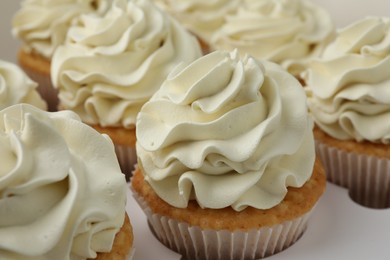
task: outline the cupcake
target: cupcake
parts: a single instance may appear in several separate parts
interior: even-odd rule
[[[266,59],[277,63],[281,65],[292,74],[301,80],[299,75],[305,68],[308,60],[319,55],[326,44],[331,40],[334,35],[334,25],[328,12],[319,6],[309,1],[303,0],[245,0],[241,8],[233,15],[227,17],[225,23],[212,38],[211,45],[218,49],[223,49],[232,50],[236,48],[243,54],[248,53],[259,59]]]
[[[15,104],[23,103],[27,103],[35,106],[43,110],[47,110],[47,105],[38,93],[36,89],[37,84],[33,81],[16,65],[12,63],[2,60],[0,60],[0,110]]]
[[[64,45],[59,47],[53,56],[52,69],[52,79],[54,86],[58,89],[61,109],[69,109],[75,111],[84,122],[92,126],[100,132],[108,134],[113,140],[122,170],[129,176],[136,161],[135,148],[135,127],[136,117],[141,107],[159,88],[162,82],[171,70],[181,62],[191,62],[202,55],[200,47],[195,37],[189,34],[185,29],[147,0],[119,0],[114,2],[112,6],[105,16],[99,17],[92,15],[81,16],[78,22],[70,28],[68,33],[69,41]]]
[[[18,54],[18,61],[20,65],[32,79],[39,84],[38,90],[44,99],[48,102],[49,110],[53,111],[57,110],[58,100],[56,91],[53,88],[50,79],[50,67],[51,59],[56,48],[64,42],[68,28],[71,24],[73,19],[83,13],[100,12],[107,8],[111,0],[89,0],[85,1],[73,0],[24,0],[21,5],[21,9],[14,15],[12,32],[15,37],[21,40],[23,44]]]
[[[58,112],[47,112],[26,104],[19,104],[0,110],[0,153],[2,157],[2,165],[0,169],[0,189],[2,196],[0,207],[0,254],[3,259],[126,259],[132,244],[132,228],[125,211],[126,195],[126,183],[115,156],[113,145],[109,138],[100,134],[80,121],[76,114],[68,111]]]
[[[370,17],[356,22],[339,31],[337,38],[326,48],[322,56],[311,63],[304,77],[308,85],[306,89],[309,108],[316,124],[315,133],[317,148],[327,174],[328,180],[334,183],[348,188],[352,199],[365,206],[376,208],[390,207],[390,154],[389,150],[390,134],[390,100],[388,92],[390,81],[389,69],[390,65],[390,18]]]
[[[322,167],[315,159],[315,150],[311,119],[307,113],[305,93],[297,80],[276,64],[265,61],[261,62],[249,56],[240,60],[236,52],[216,51],[187,65],[183,64],[174,70],[153,97],[143,107],[137,118],[137,144],[138,166],[132,179],[133,194],[146,214],[152,230],[156,237],[169,248],[180,253],[187,259],[256,259],[277,253],[293,244],[305,231],[310,214],[324,190],[326,182]]]
[[[154,0],[155,3],[162,9],[167,12],[180,22],[184,26],[198,37],[203,45],[204,49],[212,49],[212,46],[209,46],[211,41],[212,36],[225,22],[226,15],[230,15],[235,13],[243,0],[221,0],[209,1],[189,0],[185,1],[175,0]]]

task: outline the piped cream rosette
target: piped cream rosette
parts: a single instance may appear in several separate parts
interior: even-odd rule
[[[216,51],[189,64],[182,64],[171,73],[160,89],[143,107],[137,118],[137,141],[138,167],[132,181],[135,197],[145,212],[157,238],[171,249],[179,252],[189,259],[255,259],[274,254],[292,245],[304,232],[311,211],[325,186],[325,179],[321,171],[313,173],[315,157],[312,128],[313,124],[307,112],[304,90],[296,79],[276,64],[257,60],[249,56],[240,59],[237,52]],[[300,192],[297,204],[283,201],[289,196],[292,186],[299,193],[301,187],[318,187],[305,210],[300,210],[305,196]],[[284,217],[275,221],[256,222],[266,215],[275,220],[275,215]],[[252,223],[244,227],[243,221]],[[215,222],[217,227],[209,227]]]
[[[277,63],[281,65],[296,77],[306,68],[307,63],[310,59],[319,55],[324,47],[334,36],[334,26],[331,18],[328,12],[320,6],[307,0],[245,0],[236,13],[226,17],[226,21],[224,24],[213,37],[211,43],[215,48],[220,49],[232,50],[236,48],[243,54],[248,53],[259,59],[266,59]]]
[[[297,89],[298,82],[276,65],[266,62],[260,62],[250,57],[241,60],[236,52],[215,52],[187,66],[183,65],[172,72],[161,88],[143,108],[138,116],[137,129],[137,154],[146,179],[161,198],[176,207],[186,207],[189,199],[195,199],[201,207],[218,209],[230,206],[237,210],[242,210],[248,206],[265,209],[275,206],[283,199],[289,186],[300,187],[311,177],[315,157],[312,130],[312,122],[307,115],[304,90]]]
[[[69,109],[77,113],[85,123],[95,126],[100,126],[98,130],[109,134],[115,145],[123,172],[130,176],[133,166],[136,162],[135,147],[135,129],[136,117],[143,104],[157,91],[170,71],[180,62],[191,62],[202,55],[199,44],[195,37],[173,19],[159,9],[148,0],[116,0],[104,16],[88,15],[81,16],[77,23],[69,29],[67,44],[58,48],[53,58],[52,69],[52,80],[54,85],[59,91],[60,105],[62,109]],[[107,132],[107,127],[115,130]]]
[[[0,257],[6,259],[80,259],[95,258],[98,252],[110,252],[116,234],[123,225],[125,214],[126,192],[126,183],[116,159],[112,142],[81,122],[77,115],[71,112],[48,113],[26,104],[12,106],[0,111],[0,153],[1,157],[0,178]]]
[[[26,52],[34,52],[49,60],[51,59],[57,47],[64,44],[68,30],[75,18],[83,14],[90,13],[98,13],[103,14],[109,7],[112,3],[112,0],[23,0],[21,7],[15,15],[13,19],[12,32],[14,36],[20,39],[24,42],[24,48]]]
[[[390,18],[369,17],[358,21],[340,30],[335,41],[330,44],[319,59],[313,60],[304,76],[308,85],[306,89],[310,111],[318,128],[317,135],[317,147],[330,181],[350,189],[351,195],[358,203],[371,207],[385,207],[390,206],[390,172],[388,146],[390,142],[390,96],[389,92],[390,80],[389,68],[390,64]],[[331,142],[323,142],[327,140]]]

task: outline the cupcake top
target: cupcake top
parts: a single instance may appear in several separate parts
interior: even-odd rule
[[[322,8],[306,0],[245,0],[245,2],[236,14],[227,17],[225,25],[214,35],[211,44],[218,49],[223,49],[232,50],[236,48],[243,54],[248,53],[257,58],[267,59],[280,64],[292,74],[297,75],[304,70],[307,60],[314,56],[318,55],[323,47],[333,35],[334,31],[334,27],[330,15]]]
[[[0,111],[0,152],[1,156],[0,179],[0,256],[7,259],[80,259],[95,258],[97,253],[110,251],[115,235],[123,224],[125,214],[126,184],[124,176],[120,170],[111,141],[80,121],[76,114],[69,111],[51,113],[43,111],[29,105],[23,104],[9,107]]]
[[[390,82],[390,18],[370,17],[356,22],[339,31],[337,38],[325,50],[321,58],[312,62],[305,76],[308,85],[306,89],[309,107],[316,123],[321,129],[334,138],[342,140],[349,140],[379,142],[386,144],[390,143],[390,94],[389,90]]]
[[[211,38],[215,31],[223,25],[225,21],[225,17],[236,12],[242,0],[184,0],[154,0],[157,5],[174,17],[189,30],[208,42],[210,42]]]
[[[15,15],[13,21],[13,27],[12,32],[14,36],[20,39],[24,42],[27,51],[33,51],[48,59],[52,57],[55,49],[65,41],[67,31],[73,19],[83,13],[98,12],[103,12],[111,4],[112,0],[24,0],[20,9]]]
[[[6,61],[0,60],[0,110],[12,105],[20,103],[28,103],[37,107],[46,111],[47,105],[41,97],[36,90],[37,84],[33,81],[16,65],[12,63]]]
[[[188,65],[182,65],[174,70],[163,84],[160,90],[144,106],[139,114],[136,127],[138,164],[144,172],[145,178],[157,194],[170,205],[181,208],[186,207],[189,200],[195,199],[201,207],[217,209],[229,206],[238,211],[242,210],[248,206],[260,209],[268,209],[282,201],[287,192],[287,187],[301,187],[311,176],[315,157],[311,120],[307,113],[305,93],[298,81],[279,66],[269,62],[261,62],[251,57],[240,59],[237,52],[216,51]]]
[[[69,29],[69,40],[67,44],[58,48],[53,58],[52,67],[52,82],[59,91],[60,104],[63,108],[70,109],[79,114],[84,122],[91,124],[99,124],[104,127],[108,126],[134,128],[137,115],[141,107],[157,90],[170,71],[180,62],[191,62],[202,55],[198,41],[176,22],[160,10],[148,0],[116,0],[105,16],[99,17],[92,15],[82,15],[77,24]]]

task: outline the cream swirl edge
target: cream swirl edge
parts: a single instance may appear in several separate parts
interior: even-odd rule
[[[41,98],[36,89],[38,84],[33,81],[23,72],[21,68],[14,64],[0,59],[0,110],[12,105],[20,103],[27,103],[35,106],[46,111],[47,105],[45,101]]]
[[[80,37],[81,30],[77,27],[70,28],[69,36],[74,41],[59,47],[54,55],[51,70],[52,82],[59,91],[59,98],[63,107],[74,111],[88,124],[99,124],[104,127],[117,127],[134,128],[136,117],[143,104],[155,93],[169,72],[181,62],[188,62],[194,60],[202,55],[201,48],[197,40],[175,21],[162,12],[148,1],[119,1],[114,2],[112,7],[105,16],[100,18],[99,22],[108,21],[104,24],[118,24],[118,26],[107,26],[107,31],[99,31],[101,27],[93,29],[85,27],[85,37]],[[110,34],[120,36],[120,40],[112,45],[102,46],[95,44],[110,38]],[[164,39],[164,44],[158,48],[159,41]],[[121,29],[125,30],[123,34],[114,31]],[[78,35],[78,40],[71,35]],[[128,48],[136,48],[130,52]],[[83,19],[89,19],[87,14]],[[134,18],[134,24],[129,23]],[[91,20],[97,20],[91,16]]]
[[[236,12],[242,0],[223,0],[203,2],[196,0],[184,1],[178,2],[174,0],[155,0],[156,5],[157,5],[174,17],[182,24],[191,31],[209,43],[211,40],[212,36],[225,22],[225,17]]]
[[[30,259],[84,259],[96,257],[96,252],[109,252],[116,234],[122,225],[124,220],[126,197],[126,184],[124,176],[120,171],[111,140],[81,122],[77,115],[69,111],[51,113],[43,111],[29,105],[23,104],[9,107],[0,112],[0,136],[2,160],[8,158],[8,172],[1,171],[0,188],[2,198],[0,205],[0,242],[1,246],[0,255],[9,259],[18,259],[26,257]]]
[[[56,48],[64,43],[68,29],[74,18],[84,13],[88,13],[94,11],[89,2],[76,0],[64,2],[65,1],[59,1],[55,5],[53,1],[48,4],[43,0],[24,0],[21,7],[14,16],[12,22],[12,34],[17,38],[23,41],[24,45],[23,48],[28,52],[33,52],[38,54],[45,58],[50,60]],[[104,2],[109,2],[106,0],[97,1],[99,6],[101,5],[100,9],[104,9],[106,5]]]
[[[195,199],[202,208],[222,208],[230,206],[238,212],[249,206],[261,209],[271,208],[282,201],[287,191],[287,186],[300,187],[311,177],[314,161],[314,143],[312,131],[312,122],[307,113],[306,100],[302,87],[294,78],[276,65],[264,61],[261,63],[251,58],[241,62],[237,57],[237,53],[227,53],[218,51],[201,58],[187,66],[172,72],[161,88],[142,109],[137,119],[137,145],[138,163],[144,173],[146,180],[160,197],[168,203],[179,208],[185,208],[190,199]],[[211,108],[213,112],[209,114],[203,111]],[[235,97],[242,100],[234,105]],[[219,84],[219,89],[214,88]]]
[[[248,53],[259,59],[266,59],[278,63],[292,74],[298,77],[301,72],[305,70],[307,64],[313,57],[317,57],[322,51],[325,46],[333,39],[335,32],[335,27],[329,13],[322,7],[309,1],[304,0],[282,1],[268,1],[246,0],[244,5],[234,14],[227,17],[224,24],[213,36],[211,40],[211,45],[216,49],[232,50],[237,48],[244,55]],[[267,11],[263,14],[258,10],[259,6],[265,5],[264,9],[273,6],[272,14]]]
[[[390,83],[388,71],[390,64],[390,23],[388,18],[372,17],[366,17],[340,30],[336,39],[326,48],[322,57],[312,62],[304,75],[308,85],[306,89],[310,111],[317,125],[330,136],[340,140],[346,140],[367,141],[386,144],[390,143],[390,124],[390,104],[387,89]]]

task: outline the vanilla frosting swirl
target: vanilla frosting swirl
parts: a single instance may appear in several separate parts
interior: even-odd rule
[[[312,174],[314,159],[314,144],[312,132],[312,122],[308,116],[304,91],[297,80],[276,64],[258,61],[251,57],[240,60],[236,52],[217,51],[199,59],[188,66],[181,66],[171,73],[158,92],[144,106],[138,116],[136,129],[138,162],[144,173],[145,178],[160,197],[171,205],[178,207],[186,207],[189,199],[195,199],[201,207],[218,209],[230,206],[238,212],[249,206],[261,209],[271,208],[282,201],[287,191],[288,186],[301,187]]]
[[[304,70],[306,64],[309,59],[318,55],[321,51],[326,43],[332,38],[334,31],[334,26],[330,16],[323,8],[305,0],[246,0],[242,8],[241,7],[235,15],[228,16],[225,24],[214,36],[212,40],[212,45],[219,49],[223,49],[232,50],[236,48],[243,54],[248,53],[257,58],[267,59],[280,64],[292,74],[297,75]]]
[[[12,105],[20,103],[28,103],[37,107],[41,109],[46,110],[47,106],[46,102],[41,98],[36,89],[38,84],[33,81],[16,65],[12,63],[6,61],[0,60],[0,110]]]
[[[320,128],[333,137],[342,140],[352,139],[358,141],[366,140],[372,142],[390,143],[390,92],[388,91],[390,84],[390,18],[368,17],[354,23],[339,31],[336,40],[326,48],[321,58],[313,61],[306,74],[308,102],[310,110],[316,123]]]
[[[234,14],[237,10],[242,1],[243,0],[183,0],[179,1],[175,0],[154,0],[157,5],[177,19],[182,24],[191,31],[205,40],[210,42],[212,36],[225,22],[226,15]]]
[[[70,259],[74,260],[95,258],[98,252],[110,252],[115,235],[123,224],[125,214],[126,184],[124,176],[120,170],[111,141],[80,121],[77,115],[69,111],[50,113],[26,104],[18,104],[0,111],[0,153],[1,157],[0,180],[0,253],[1,259]]]
[[[33,51],[48,59],[51,58],[56,48],[65,41],[67,32],[69,27],[72,23],[73,19],[81,14],[94,12],[101,13],[110,5],[112,0],[24,0],[20,9],[15,15],[13,19],[13,27],[12,32],[14,36],[20,39],[24,42],[27,51]]]
[[[110,126],[130,128],[134,127],[137,115],[141,107],[159,88],[162,82],[173,68],[180,62],[190,62],[201,56],[201,51],[198,41],[174,20],[170,18],[149,1],[145,0],[119,0],[114,2],[111,8],[104,17],[98,17],[86,15],[82,16],[77,26],[70,28],[69,33],[69,43],[58,48],[53,58],[52,67],[52,80],[55,87],[59,89],[59,98],[63,107],[74,111],[81,116],[82,120],[90,124],[99,124],[103,126]]]

